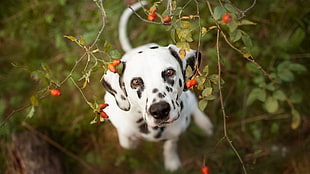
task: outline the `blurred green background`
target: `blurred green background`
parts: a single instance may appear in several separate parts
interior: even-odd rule
[[[70,72],[76,60],[83,55],[83,50],[63,35],[81,36],[88,46],[96,37],[101,24],[101,14],[95,3],[91,0],[76,1],[70,0],[57,0],[53,1],[41,0],[1,0],[0,5],[0,120],[1,126],[0,131],[0,173],[8,173],[13,170],[12,135],[27,130],[21,123],[26,122],[37,130],[45,132],[47,136],[89,164],[100,173],[169,173],[164,170],[162,156],[162,143],[142,142],[138,150],[130,151],[124,150],[119,147],[115,129],[109,122],[90,125],[94,117],[92,111],[74,85],[69,80],[61,86],[62,97],[46,97],[37,106],[32,118],[28,118],[30,107],[16,113],[6,121],[7,116],[14,110],[29,104],[31,96],[35,94],[42,95],[39,91],[46,88],[49,82],[43,78],[39,81],[33,72],[44,71],[53,81],[62,81]],[[227,121],[228,134],[242,157],[249,173],[265,174],[284,173],[297,174],[310,172],[310,112],[308,99],[310,98],[309,88],[310,50],[310,2],[302,0],[259,0],[247,14],[246,19],[253,21],[257,25],[241,28],[251,37],[253,45],[251,52],[256,61],[277,80],[277,85],[273,86],[255,67],[221,40],[220,44],[223,61],[222,76],[225,83],[222,87],[226,112],[228,116]],[[223,134],[223,123],[219,100],[209,101],[206,112],[215,125],[215,135],[207,139],[195,125],[191,125],[187,132],[181,136],[179,151],[184,167],[176,173],[200,173],[200,168],[204,163],[210,167],[212,173],[220,174],[242,173],[240,163],[227,143],[221,141]],[[106,26],[97,45],[100,50],[108,49],[112,52],[122,52],[117,31],[119,16],[126,6],[122,0],[108,0],[103,3],[106,13]],[[150,42],[166,45],[173,42],[167,26],[151,25],[141,21],[134,16],[129,23],[130,37],[132,44],[136,46]],[[201,38],[201,50],[203,57],[202,69],[208,63],[211,73],[217,73],[216,40],[216,31],[211,31]],[[91,74],[90,83],[83,91],[89,101],[103,102],[104,90],[100,83],[100,79],[105,70],[101,67]],[[64,152],[59,151],[59,155],[62,157],[66,173],[90,173],[81,163]],[[212,21],[206,3],[199,0],[199,6],[202,26],[210,26]],[[252,2],[240,1],[232,1],[240,10],[250,6]],[[186,8],[185,15],[195,13],[196,6],[193,0]],[[296,130],[292,130],[291,124],[296,115],[302,121]],[[268,113],[269,104],[278,105],[275,112]],[[82,70],[78,68],[72,77],[79,78]],[[100,58],[110,62],[110,57],[100,54]],[[178,1],[178,6],[182,6],[188,1]],[[285,98],[276,91],[285,92]],[[218,5],[218,1],[212,2],[213,7]],[[253,93],[253,88],[263,92]],[[263,94],[267,96],[265,100],[259,97]],[[198,39],[195,35],[194,48]],[[236,42],[237,47],[242,43]]]

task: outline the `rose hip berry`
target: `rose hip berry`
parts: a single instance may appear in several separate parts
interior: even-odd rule
[[[61,95],[61,91],[58,89],[51,89],[50,92],[51,95],[57,97],[55,96],[60,96]]]
[[[194,79],[186,81],[186,87],[189,88],[193,86],[197,85],[197,81]]]
[[[228,14],[223,15],[222,20],[223,23],[227,24],[231,22],[232,18],[232,16],[231,15],[227,13]]]
[[[158,17],[156,13],[152,13],[148,15],[148,20],[151,21],[152,21],[158,18]]]
[[[201,169],[202,174],[209,174],[209,167],[205,166],[204,165]]]
[[[117,71],[116,66],[115,65],[111,63],[112,64],[108,64],[108,70],[114,73],[118,72]]]
[[[114,59],[112,62],[113,65],[117,66],[121,63],[120,59]]]
[[[110,117],[106,114],[107,113],[103,111],[101,112],[100,113],[100,117],[103,118],[108,118]]]
[[[108,104],[104,103],[103,103],[99,105],[100,110],[104,109],[108,106],[110,106]]]
[[[163,18],[163,22],[166,23],[170,23],[171,21],[171,17],[169,16],[164,16]]]

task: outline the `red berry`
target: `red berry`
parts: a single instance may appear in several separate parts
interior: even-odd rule
[[[60,96],[61,95],[61,91],[58,89],[51,89],[50,94],[53,96]]]
[[[209,167],[205,166],[204,165],[201,169],[202,174],[209,174]]]
[[[103,111],[101,112],[100,113],[100,117],[104,118],[108,118],[110,117],[106,114],[107,113]]]
[[[150,13],[148,16],[148,20],[151,21],[152,21],[158,18],[157,14],[155,13]]]
[[[113,65],[117,66],[121,63],[120,59],[114,59],[112,62]]]
[[[192,86],[193,86],[197,85],[197,81],[194,79],[190,80],[192,81]]]
[[[115,65],[111,63],[112,64],[108,64],[108,70],[114,73],[118,72],[117,71],[116,66]]]
[[[102,110],[106,108],[106,107],[110,105],[107,105],[109,104],[103,103],[99,105],[100,110]]]
[[[163,22],[166,23],[170,23],[171,21],[171,17],[169,16],[164,16],[163,18]]]
[[[189,88],[193,85],[192,84],[191,80],[187,80],[189,81],[186,81],[186,87]]]
[[[232,18],[233,17],[229,14],[225,14],[224,16],[223,14],[222,21],[223,22],[227,24],[231,22]]]

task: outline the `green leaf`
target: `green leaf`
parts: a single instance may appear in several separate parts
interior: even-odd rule
[[[202,95],[203,96],[208,96],[212,94],[213,89],[211,87],[207,87],[203,90]]]
[[[306,72],[307,70],[307,68],[303,65],[295,63],[293,63],[289,65],[289,69],[293,71],[300,72]]]
[[[255,100],[259,100],[263,102],[266,100],[266,91],[260,88],[256,88],[252,89],[247,99],[246,105],[248,106],[252,104]]]
[[[236,14],[239,12],[234,8],[236,7],[234,7],[230,4],[226,4],[224,5],[225,9],[226,9],[231,13]]]
[[[32,105],[29,112],[28,113],[26,117],[27,118],[32,118],[34,114],[35,110],[35,106],[33,105]]]
[[[209,95],[204,98],[204,99],[209,100],[213,100],[217,98],[213,95]]]
[[[291,127],[293,130],[297,129],[300,125],[301,121],[301,117],[298,111],[294,109],[291,110],[292,118]]]
[[[110,53],[111,58],[114,59],[120,59],[121,57],[121,55],[119,51],[117,50],[111,50]]]
[[[305,29],[299,28],[297,28],[290,38],[289,43],[290,43],[289,47],[292,49],[294,49],[298,47],[302,42],[305,39],[306,33],[304,30]]]
[[[249,48],[253,47],[252,41],[250,37],[246,34],[243,33],[242,36],[242,40],[245,46]]]
[[[241,30],[235,30],[234,32],[230,33],[230,38],[232,42],[235,42],[241,39],[242,35],[242,34]]]
[[[278,100],[273,97],[269,96],[266,101],[265,104],[265,108],[267,112],[271,113],[275,113],[278,109],[279,107]]]
[[[226,15],[226,10],[222,7],[221,6],[217,6],[216,8],[215,6],[214,12],[214,16],[215,20],[220,20],[225,13]]]
[[[278,90],[273,93],[273,97],[281,101],[283,101],[287,98],[285,94],[282,90]]]
[[[203,112],[203,109],[204,111],[207,106],[208,102],[208,100],[204,99],[202,100],[200,100],[198,104],[198,105],[201,111],[202,110]]]
[[[286,69],[286,70],[279,71],[278,74],[279,78],[284,81],[288,82],[292,82],[294,79],[294,75],[290,70]]]
[[[257,24],[253,22],[245,19],[244,19],[242,20],[241,20],[239,25],[255,25]]]
[[[77,40],[78,39],[73,36],[64,35],[64,37],[74,42],[77,41]]]

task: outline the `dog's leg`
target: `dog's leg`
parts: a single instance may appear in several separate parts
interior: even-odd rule
[[[192,115],[193,115],[194,121],[197,126],[204,131],[207,136],[211,136],[213,133],[213,126],[208,116],[203,113],[198,107],[198,104],[197,106]]]
[[[177,152],[177,144],[178,140],[176,139],[170,139],[172,140],[167,140],[164,144],[164,161],[166,170],[173,171],[174,171],[181,167],[181,163]]]
[[[138,139],[132,136],[128,136],[128,135],[121,133],[123,132],[118,131],[118,134],[119,142],[121,146],[122,147],[126,149],[135,149],[137,147],[138,143]]]

